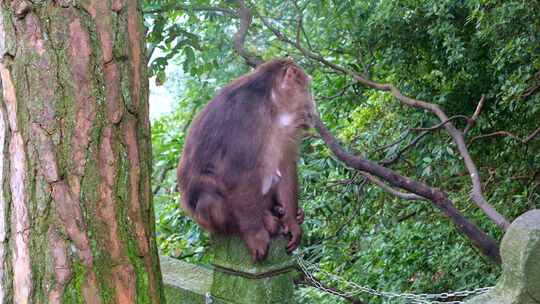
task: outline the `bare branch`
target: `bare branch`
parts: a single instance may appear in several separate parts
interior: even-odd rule
[[[449,120],[448,116],[442,110],[438,105],[406,96],[399,89],[393,85],[388,83],[380,83],[370,80],[364,75],[333,63],[327,60],[319,54],[303,48],[298,41],[295,42],[286,37],[283,33],[271,24],[263,17],[258,15],[265,26],[274,33],[277,38],[284,42],[292,45],[300,51],[305,57],[319,62],[339,72],[346,74],[358,82],[370,88],[391,93],[398,101],[409,106],[429,111],[436,115],[441,122]],[[443,125],[453,139],[464,161],[470,176],[473,188],[471,197],[478,207],[480,207],[488,217],[504,230],[509,226],[510,222],[491,205],[487,201],[484,196],[479,172],[469,152],[462,133],[450,122]]]
[[[431,127],[421,128],[411,128],[411,130],[416,131],[433,131],[437,129],[438,129],[446,124],[451,122],[453,120],[460,118],[469,121],[469,117],[462,115],[455,115],[440,123],[436,125]]]
[[[345,227],[349,227],[352,221],[356,218],[357,218],[358,214],[357,214],[360,209],[362,205],[362,197],[364,193],[365,193],[364,188],[368,181],[365,177],[359,184],[357,190],[357,203],[354,209],[351,213],[350,215],[331,236],[325,238],[325,240],[329,240],[338,237],[341,233]]]
[[[468,145],[470,146],[474,141],[485,138],[501,136],[506,136],[510,137],[519,142],[525,145],[532,141],[536,136],[540,134],[540,127],[539,127],[529,135],[522,139],[512,133],[511,133],[507,131],[499,131],[487,134],[477,136],[471,139]]]
[[[326,187],[333,187],[343,185],[349,185],[354,183],[356,178],[354,176],[353,178],[347,179],[335,180],[331,180],[326,182]]]
[[[415,211],[413,212],[412,212],[403,216],[402,216],[396,220],[398,221],[396,222],[400,223],[407,220],[412,217],[416,216],[419,212],[420,211]]]
[[[385,150],[398,144],[405,140],[410,131],[411,130],[407,130],[400,135],[398,139],[393,142],[390,143],[379,147],[374,148],[370,153],[379,152],[377,151]]]
[[[538,84],[532,86],[525,90],[521,97],[524,99],[527,99],[538,92],[540,89],[540,83],[536,83]],[[537,80],[540,79],[540,69],[534,76]]]
[[[429,133],[428,131],[423,131],[406,146],[402,149],[397,152],[392,158],[385,160],[381,161],[381,165],[387,166],[392,164],[398,160],[405,152],[416,145],[423,137]]]
[[[297,8],[297,15],[296,34],[296,44],[301,44],[301,35],[303,20],[303,15],[299,10],[297,5],[295,1],[295,4]]]
[[[317,99],[320,100],[331,99],[335,99],[335,98],[343,96],[347,91],[350,87],[354,86],[354,83],[349,83],[340,90],[341,91],[336,94],[331,96],[318,96]]]
[[[529,88],[522,94],[522,98],[525,99],[526,99],[533,95],[538,91],[540,90],[540,84],[538,84]]]
[[[482,96],[473,115],[469,120],[463,132],[463,136],[467,136],[467,135],[470,130],[474,125],[485,103],[485,95],[482,95]]]
[[[264,62],[261,58],[255,55],[249,53],[245,48],[245,39],[252,21],[252,15],[250,11],[246,6],[244,0],[239,0],[238,2],[239,6],[238,11],[238,15],[240,18],[240,24],[239,28],[237,32],[234,36],[234,46],[239,55],[244,58],[245,62],[252,67],[255,67]]]
[[[357,170],[379,177],[398,189],[403,189],[432,201],[444,214],[452,220],[460,231],[465,234],[478,249],[495,263],[500,263],[500,257],[497,243],[489,236],[475,225],[466,219],[460,211],[454,206],[445,193],[438,189],[430,187],[424,183],[412,180],[406,177],[402,176],[390,169],[346,152],[341,146],[336,139],[324,125],[318,116],[315,122],[315,126],[326,144],[336,156],[339,159],[346,165]]]
[[[369,174],[365,173],[360,173],[368,180],[379,187],[386,192],[392,195],[405,200],[426,200],[426,198],[416,195],[417,194],[407,193],[401,192],[385,184],[384,182],[377,178]]]
[[[153,191],[153,195],[156,196],[163,187],[164,181],[167,176],[168,172],[176,168],[174,164],[170,164],[161,171],[159,176],[157,177],[156,181],[152,182],[157,185],[156,186]]]
[[[161,8],[144,10],[143,13],[146,14],[160,14],[165,12],[176,11],[202,11],[217,12],[237,18],[238,17],[237,13],[233,10],[223,7],[205,6],[189,5],[181,4],[176,4],[172,5],[169,5]]]
[[[525,138],[522,142],[525,144],[526,144],[536,137],[539,133],[540,135],[540,127],[538,128]]]

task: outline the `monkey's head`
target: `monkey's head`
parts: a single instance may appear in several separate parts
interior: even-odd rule
[[[311,92],[311,78],[297,65],[290,61],[283,61],[282,70],[278,74],[275,80],[271,98],[281,112],[291,113],[293,119],[297,121],[295,125],[307,129],[314,126],[314,117],[317,115],[316,108]]]

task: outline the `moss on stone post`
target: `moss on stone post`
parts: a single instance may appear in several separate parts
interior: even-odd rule
[[[273,238],[268,256],[265,260],[259,263],[253,263],[244,242],[238,237],[217,237],[213,239],[212,249],[214,253],[214,271],[211,291],[213,303],[247,304],[294,303],[293,295],[294,287],[293,279],[296,273],[294,258],[286,253],[286,241],[283,237]]]
[[[536,304],[540,303],[540,210],[532,210],[522,215],[513,222],[507,231],[502,241],[501,252],[503,263],[503,272],[502,277],[496,287],[488,293],[474,298],[466,303],[471,304]]]
[[[206,300],[206,296],[209,292],[212,281],[212,270],[205,267],[188,263],[169,257],[161,256],[160,261],[163,277],[165,297],[167,304],[205,304]]]

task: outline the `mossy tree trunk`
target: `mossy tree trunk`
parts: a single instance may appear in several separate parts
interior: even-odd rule
[[[150,185],[151,163],[150,130],[148,114],[148,92],[143,23],[140,4],[137,0],[5,0],[1,2],[0,37],[2,95],[0,127],[0,148],[3,152],[0,171],[0,303],[162,303],[161,279],[154,236],[154,222]]]

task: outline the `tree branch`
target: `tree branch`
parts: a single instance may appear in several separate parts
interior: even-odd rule
[[[469,120],[463,132],[463,136],[467,136],[467,135],[470,130],[474,125],[485,103],[485,95],[482,95],[482,96],[473,115]]]
[[[343,96],[347,91],[348,89],[354,85],[354,83],[352,83],[345,85],[337,94],[330,96],[318,96],[317,99],[320,100],[331,99],[335,99],[335,98]]]
[[[351,214],[340,226],[331,236],[325,238],[325,240],[329,240],[338,237],[341,233],[342,230],[346,227],[350,226],[350,224],[356,217],[357,219],[357,213],[361,207],[362,205],[362,201],[361,199],[364,193],[365,193],[364,188],[368,181],[365,177],[359,184],[359,185],[357,189],[357,203],[354,209],[351,213]]]
[[[358,82],[370,88],[390,93],[399,101],[404,104],[413,107],[429,111],[436,115],[441,122],[449,121],[448,117],[438,105],[406,96],[399,89],[393,85],[388,83],[380,83],[370,80],[364,75],[333,63],[327,60],[319,54],[303,48],[299,41],[292,41],[271,24],[261,15],[257,15],[266,27],[280,40],[293,46],[301,52],[305,57],[319,62],[336,71],[340,72],[349,76]],[[504,230],[510,225],[509,221],[503,216],[491,205],[487,201],[484,196],[479,172],[469,152],[462,132],[457,129],[450,121],[443,125],[453,139],[464,161],[472,183],[472,189],[471,197],[478,207],[480,207],[488,217]]]
[[[349,167],[374,175],[383,179],[393,186],[397,188],[403,189],[430,200],[448,217],[454,222],[459,230],[467,236],[478,249],[492,261],[496,263],[500,263],[500,257],[498,245],[493,239],[475,225],[466,219],[455,207],[444,192],[438,189],[430,187],[421,182],[415,181],[400,175],[392,170],[357,156],[354,156],[346,152],[341,146],[336,139],[324,125],[318,116],[316,119],[315,126],[326,144],[339,160]]]
[[[237,13],[240,18],[240,24],[239,28],[237,32],[234,36],[234,46],[239,55],[244,58],[245,62],[252,67],[255,67],[263,63],[263,60],[259,57],[249,53],[245,48],[245,39],[252,21],[252,16],[250,10],[246,6],[244,0],[238,0],[239,7]]]
[[[390,143],[379,147],[374,148],[370,153],[372,153],[380,151],[385,150],[399,144],[405,140],[407,136],[410,132],[410,130],[407,130],[400,135],[398,139],[393,142]]]
[[[367,173],[361,172],[362,175],[368,180],[379,187],[386,192],[401,199],[414,201],[415,200],[426,200],[426,198],[416,195],[417,194],[407,193],[401,192],[387,185],[382,181],[374,176],[371,175]]]
[[[469,117],[462,115],[455,115],[440,123],[436,125],[431,127],[421,128],[411,128],[411,130],[416,131],[432,131],[436,130],[455,119],[460,118],[469,121]]]
[[[175,165],[173,164],[171,164],[163,169],[160,173],[160,174],[153,183],[157,185],[156,186],[153,191],[153,195],[156,196],[158,193],[163,187],[163,183],[168,173],[169,172],[174,169],[175,169]]]
[[[469,146],[475,141],[479,139],[491,137],[502,136],[508,136],[521,143],[525,145],[532,141],[536,136],[540,134],[540,127],[534,131],[524,138],[522,139],[512,133],[511,133],[507,131],[499,131],[487,134],[477,136],[471,139],[469,143]]]
[[[398,160],[404,152],[405,152],[416,145],[423,137],[429,133],[428,131],[423,131],[416,137],[406,146],[402,149],[397,152],[394,156],[389,159],[381,161],[380,163],[385,166],[391,165],[392,164]]]
[[[525,100],[527,99],[538,92],[540,89],[540,83],[536,83],[538,84],[532,86],[525,90],[521,97]],[[534,75],[537,78],[535,79],[540,79],[540,70]]]
[[[165,12],[174,11],[203,11],[218,12],[236,18],[238,17],[237,13],[233,10],[223,7],[205,6],[189,5],[181,4],[170,5],[154,9],[143,10],[143,14],[160,14]]]
[[[522,98],[525,99],[526,99],[533,95],[538,91],[540,90],[540,84],[538,84],[529,88],[522,94]]]

